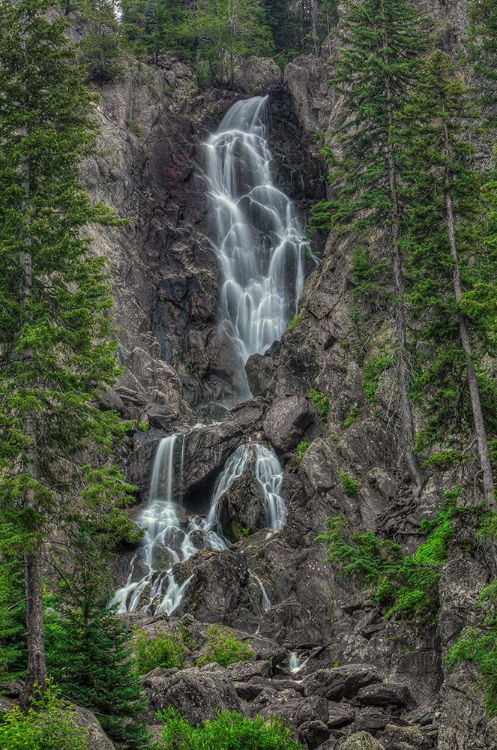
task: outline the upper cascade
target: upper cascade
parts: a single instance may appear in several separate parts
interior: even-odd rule
[[[270,168],[272,158],[267,139],[267,97],[258,96],[234,104],[226,114],[216,133],[207,140],[207,169],[215,228],[214,243],[221,269],[222,282],[220,304],[224,327],[234,343],[242,372],[249,355],[263,352],[276,340],[280,338],[296,311],[298,300],[304,287],[303,252],[307,245],[302,228],[290,198],[273,184]],[[238,395],[249,396],[248,384],[245,392]]]

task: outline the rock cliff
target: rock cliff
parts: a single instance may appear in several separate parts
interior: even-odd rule
[[[326,549],[315,540],[329,516],[344,514],[352,528],[380,532],[413,551],[422,519],[432,517],[442,505],[444,488],[454,486],[454,476],[444,473],[430,477],[420,499],[415,503],[400,438],[398,394],[393,370],[386,365],[378,375],[373,401],[364,394],[365,367],[393,349],[393,325],[383,309],[370,309],[367,319],[358,320],[350,273],[351,242],[330,237],[315,248],[323,255],[317,267],[311,264],[296,323],[264,354],[251,357],[246,367],[254,399],[226,413],[215,404],[235,390],[237,376],[229,343],[218,330],[218,269],[211,243],[202,142],[234,100],[258,87],[271,95],[271,143],[278,182],[304,211],[325,192],[324,167],[314,135],[329,137],[341,105],[328,83],[332,71],[334,42],[329,41],[318,56],[300,57],[286,67],[284,78],[270,61],[249,60],[237,75],[238,91],[198,91],[191,70],[173,59],[161,59],[157,67],[131,66],[124,80],[102,88],[98,112],[103,126],[99,157],[85,165],[84,177],[93,195],[113,205],[129,224],[97,233],[94,247],[109,258],[124,375],[102,404],[142,424],[128,444],[128,474],[146,497],[157,439],[173,430],[186,432],[197,420],[223,419],[189,438],[184,457],[184,496],[198,508],[229,455],[247,438],[274,445],[285,467],[283,493],[289,507],[284,529],[268,536],[258,509],[257,490],[248,471],[232,486],[221,511],[224,532],[234,544],[222,552],[203,549],[178,568],[179,580],[193,579],[173,617],[131,618],[154,632],[159,628],[174,629],[183,615],[201,645],[208,623],[223,622],[252,644],[257,659],[249,666],[190,668],[179,674],[157,669],[144,679],[152,711],[171,703],[195,721],[210,716],[216,708],[283,716],[308,748],[355,750],[430,750],[490,750],[497,747],[497,724],[485,717],[480,694],[473,691],[474,676],[464,664],[449,672],[443,658],[465,625],[471,623],[479,591],[489,578],[488,566],[461,549],[445,564],[440,585],[441,614],[437,624],[424,626],[384,619],[377,603],[338,576],[326,561]],[[461,45],[466,24],[465,3],[454,0],[419,1],[420,9],[444,21],[447,46]],[[326,420],[310,395],[312,388],[328,397]],[[298,674],[289,672],[290,651],[309,661]],[[263,584],[272,605],[267,612],[249,569]],[[341,477],[346,473],[357,484],[354,493],[347,492]],[[296,449],[301,442],[309,445],[302,455]],[[125,581],[124,563],[118,582]]]

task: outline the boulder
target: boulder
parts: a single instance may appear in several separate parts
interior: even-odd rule
[[[304,745],[306,747],[312,749],[317,748],[330,737],[330,731],[326,725],[322,721],[314,720],[301,724],[297,733],[297,737]]]
[[[239,682],[246,682],[255,678],[268,678],[272,672],[270,663],[266,660],[257,660],[259,661],[242,662],[231,664],[227,667],[229,673],[232,680]]]
[[[265,435],[277,449],[287,451],[296,447],[302,437],[305,430],[314,420],[313,412],[310,407],[307,399],[296,395],[276,401],[270,409],[263,423]]]
[[[88,745],[91,750],[115,750],[115,745],[106,735],[94,713],[88,709],[78,706],[74,706],[78,724],[86,728],[89,735],[89,740]]]
[[[395,705],[397,706],[406,707],[410,709],[414,708],[416,704],[407,686],[398,684],[387,683],[369,685],[362,688],[358,692],[356,700],[360,705],[381,706]]]
[[[348,725],[354,720],[354,709],[347,703],[328,703],[328,718],[327,723],[330,728],[337,728]]]
[[[430,750],[433,746],[431,741],[419,728],[412,726],[397,726],[393,724],[388,724],[382,736],[382,743],[386,750],[396,750],[402,742],[418,750]]]
[[[161,677],[157,670],[147,675],[143,682],[146,693],[149,701],[150,711],[154,713],[159,710],[172,706],[192,724],[198,724],[208,719],[213,719],[218,711],[240,711],[241,705],[231,680],[227,671],[217,665],[205,665],[203,669],[193,668],[182,670],[170,676]]]
[[[219,504],[219,520],[225,536],[232,541],[237,541],[247,532],[253,532],[267,527],[266,514],[263,502],[263,493],[262,488],[255,478],[255,455],[251,454],[241,475],[234,480],[229,488],[222,497]]]
[[[384,746],[369,733],[361,731],[352,735],[340,746],[340,750],[384,750]]]
[[[320,695],[332,701],[338,701],[344,698],[353,698],[361,688],[374,683],[380,682],[380,677],[377,668],[372,665],[362,664],[351,664],[329,669],[322,669],[317,671],[304,680],[304,692],[305,696],[314,695]]]

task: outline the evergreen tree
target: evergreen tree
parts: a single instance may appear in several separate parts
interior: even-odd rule
[[[193,52],[194,33],[191,24],[191,15],[189,4],[186,0],[147,0],[143,2],[136,2],[132,0],[123,0],[122,7],[125,33],[135,53],[140,57],[146,55],[152,56],[156,62],[159,55],[166,54],[191,59]]]
[[[150,747],[150,739],[145,725],[137,720],[147,705],[131,653],[131,636],[125,625],[109,607],[109,590],[112,582],[96,570],[97,557],[88,554],[84,561],[62,585],[56,599],[56,612],[49,617],[47,623],[47,664],[49,672],[66,697],[94,711],[106,732],[122,747],[139,750]]]
[[[483,79],[479,91],[484,104],[491,107],[497,107],[497,4],[492,0],[473,0],[470,5],[471,35],[470,56],[474,65],[474,72],[477,77]],[[497,113],[493,112],[493,117],[497,119]]]
[[[87,66],[89,80],[96,81],[101,85],[123,74],[122,60],[123,56],[121,44],[120,31],[116,12],[117,6],[116,0],[81,0],[80,9],[82,14],[89,23],[90,28],[89,32],[84,38],[81,43],[82,62]]]
[[[427,408],[427,425],[420,437],[422,445],[438,442],[464,452],[462,440],[468,441],[468,431],[476,435],[485,501],[494,508],[495,500],[488,432],[497,430],[497,392],[494,381],[486,374],[482,359],[490,352],[494,357],[497,352],[496,320],[497,316],[497,249],[489,216],[483,176],[475,164],[475,150],[470,141],[472,121],[476,114],[468,106],[468,92],[448,56],[438,50],[429,60],[405,111],[405,124],[400,133],[405,142],[406,173],[409,228],[408,245],[413,288],[411,295],[412,306],[421,324],[420,349],[423,355],[423,372],[415,385],[420,398]]]
[[[212,81],[233,83],[236,58],[252,55],[267,55],[272,53],[272,40],[265,18],[263,7],[258,0],[199,0],[193,12],[192,20],[194,29],[198,42],[198,52],[200,64],[204,63],[208,69],[208,79]]]
[[[25,571],[28,663],[23,705],[27,703],[36,682],[43,686],[46,676],[43,630],[42,570],[49,558],[48,536],[54,527],[59,535],[70,534],[82,518],[89,515],[94,529],[104,528],[108,517],[114,527],[102,534],[107,539],[119,525],[118,505],[127,500],[129,488],[120,472],[100,458],[97,467],[79,462],[78,456],[110,453],[114,436],[124,432],[115,413],[99,411],[95,404],[102,392],[114,381],[119,372],[109,310],[112,304],[102,258],[91,257],[88,240],[81,238],[81,228],[90,223],[115,223],[114,215],[100,204],[92,204],[81,183],[79,163],[91,151],[96,131],[91,97],[74,62],[63,19],[53,21],[47,16],[50,0],[0,0],[0,245],[2,260],[0,279],[0,510],[4,522],[14,530],[9,552],[23,557]]]
[[[426,40],[418,10],[410,0],[346,0],[344,17],[340,27],[341,50],[336,65],[336,72],[333,83],[344,98],[344,122],[337,134],[343,149],[343,158],[338,160],[329,154],[334,170],[330,180],[339,188],[338,198],[321,202],[314,209],[313,226],[323,229],[336,228],[354,232],[364,243],[374,233],[382,232],[381,240],[389,259],[393,310],[395,318],[397,353],[397,368],[401,402],[401,415],[407,464],[418,495],[424,485],[424,478],[414,451],[415,431],[409,394],[410,380],[407,350],[407,315],[404,302],[404,271],[400,242],[402,211],[399,192],[401,182],[400,159],[393,129],[419,67],[420,55],[426,47]]]

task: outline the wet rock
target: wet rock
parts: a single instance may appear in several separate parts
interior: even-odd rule
[[[228,673],[217,665],[207,665],[202,669],[195,668],[185,669],[171,676],[161,677],[150,673],[144,682],[144,686],[149,702],[149,707],[151,714],[173,705],[191,724],[198,724],[208,719],[214,719],[217,711],[240,711],[241,705]]]
[[[360,704],[364,705],[379,706],[395,705],[411,709],[415,707],[415,702],[408,688],[404,685],[383,683],[366,686],[360,689],[357,695],[356,701]]]
[[[253,593],[250,587],[250,577],[246,559],[238,550],[231,548],[218,552],[208,549],[201,550],[184,563],[177,565],[174,569],[177,581],[181,583],[191,577],[183,599],[177,610],[178,615],[188,612],[201,621],[208,623],[222,622],[229,625],[238,625],[245,621],[244,613],[252,611],[254,617],[261,605],[259,600],[252,600]]]
[[[237,541],[245,534],[252,533],[267,526],[266,514],[263,502],[263,490],[255,478],[255,456],[251,455],[247,461],[245,468],[241,476],[237,477],[221,499],[219,505],[219,520],[225,536],[232,541]]]
[[[352,698],[357,694],[360,688],[381,681],[377,668],[371,665],[357,664],[351,664],[329,669],[320,669],[305,679],[303,684],[305,695],[320,695],[332,701],[338,701],[343,698]]]
[[[391,717],[385,713],[381,708],[368,706],[361,709],[356,713],[355,720],[355,728],[357,732],[364,731],[375,733],[385,728]]]
[[[187,435],[185,447],[183,481],[185,500],[190,495],[201,492],[206,482],[222,469],[226,461],[239,445],[244,437],[242,429],[236,422],[227,422],[220,424],[215,424],[204,429],[194,430]]]
[[[351,734],[346,741],[340,746],[340,750],[384,750],[384,746],[369,733],[364,731]]]
[[[318,747],[329,738],[330,732],[327,726],[322,721],[316,720],[308,721],[300,725],[297,733],[297,737],[304,745],[306,747],[312,750]]]
[[[290,450],[298,444],[305,430],[313,421],[313,413],[306,398],[292,396],[287,398],[276,401],[269,411],[264,421],[264,431],[266,436],[275,447],[284,451]]]
[[[278,357],[281,347],[281,343],[277,340],[271,346],[263,355],[259,354],[252,355],[247,361],[245,366],[249,387],[254,397],[263,396],[266,394],[276,369],[278,361]]]

